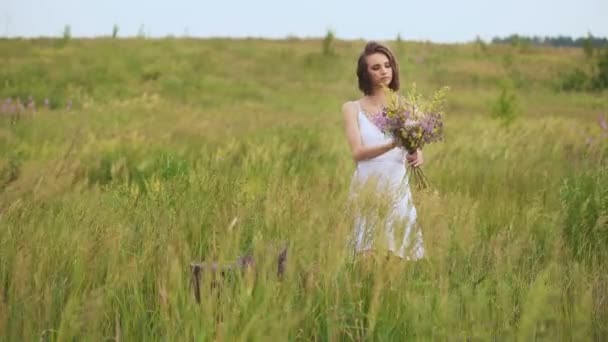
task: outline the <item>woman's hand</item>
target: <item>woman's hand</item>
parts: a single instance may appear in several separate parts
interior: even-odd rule
[[[424,160],[423,159],[423,155],[422,150],[418,149],[413,153],[409,153],[406,155],[406,159],[408,163],[408,165],[413,167],[417,167],[423,164]]]

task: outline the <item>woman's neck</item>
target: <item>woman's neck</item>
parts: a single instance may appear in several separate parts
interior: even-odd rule
[[[377,90],[375,90],[372,94],[366,95],[369,104],[376,107],[384,106],[385,104],[385,95],[381,88]]]

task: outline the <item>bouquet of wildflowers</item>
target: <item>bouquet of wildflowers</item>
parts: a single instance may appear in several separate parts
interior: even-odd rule
[[[404,96],[400,95],[386,87],[387,103],[386,107],[372,119],[384,134],[392,136],[398,143],[399,147],[405,148],[410,154],[414,153],[425,145],[434,142],[443,140],[443,133],[442,108],[448,88],[444,87],[436,92],[430,100],[424,98],[417,91],[414,84],[410,91]],[[418,189],[425,189],[429,187],[429,181],[420,167],[410,167],[409,175]]]

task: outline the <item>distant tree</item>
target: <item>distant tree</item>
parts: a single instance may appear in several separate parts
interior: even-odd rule
[[[333,31],[330,29],[328,29],[324,39],[323,42],[323,54],[326,55],[332,55],[334,52],[333,43],[335,39],[335,35]]]
[[[66,41],[70,39],[71,37],[71,29],[70,25],[65,25],[63,33],[63,40]]]
[[[590,46],[594,49],[608,47],[608,38],[593,37],[590,33],[585,37],[580,37],[576,39],[567,36],[547,37],[542,38],[537,36],[531,37],[522,36],[515,34],[502,38],[498,37],[494,37],[491,42],[493,44],[509,44],[515,46],[521,46],[526,44],[535,45],[546,45],[558,47],[580,47],[584,48],[586,44]]]
[[[521,38],[516,34],[509,36],[509,42],[512,46],[516,47],[520,44]]]
[[[403,49],[403,41],[402,37],[400,33],[398,33],[395,40],[395,48],[398,54],[401,54]]]
[[[583,49],[586,57],[589,59],[593,58],[594,51],[593,42],[593,37],[589,31],[587,38],[583,40]]]
[[[113,25],[112,38],[117,38],[117,33],[118,35],[119,28],[117,24],[115,24]]]
[[[571,37],[562,36],[558,36],[556,39],[556,45],[559,46],[563,46],[570,47],[575,46],[574,41]]]
[[[483,39],[478,35],[477,35],[475,40],[475,44],[479,49],[481,51],[485,53],[487,50],[487,45]]]

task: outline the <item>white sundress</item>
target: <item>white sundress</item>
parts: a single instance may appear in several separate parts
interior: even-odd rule
[[[372,159],[357,162],[356,169],[351,179],[350,200],[362,199],[365,189],[371,189],[375,197],[385,204],[384,211],[363,206],[361,201],[355,212],[354,233],[354,252],[360,252],[372,249],[375,242],[374,236],[383,231],[377,231],[376,228],[383,227],[385,246],[390,251],[400,257],[409,260],[421,259],[424,255],[424,250],[421,231],[416,226],[417,213],[414,206],[406,172],[405,160],[406,152],[403,148],[395,148]],[[357,101],[357,119],[363,146],[374,146],[390,142],[391,138],[384,135],[368,118]]]

